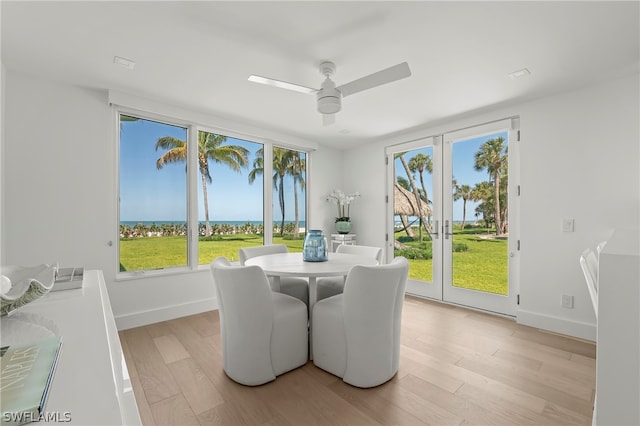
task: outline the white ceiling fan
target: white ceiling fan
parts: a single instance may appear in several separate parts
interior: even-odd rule
[[[256,75],[249,76],[248,80],[254,82],[264,84],[308,94],[317,94],[317,106],[318,110],[323,116],[323,124],[327,125],[335,122],[335,113],[339,112],[341,108],[341,98],[347,96],[395,81],[411,76],[411,72],[407,62],[404,62],[350,82],[337,87],[330,77],[335,73],[336,67],[334,63],[329,61],[321,62],[319,67],[320,73],[326,77],[320,89],[316,89],[292,83]]]

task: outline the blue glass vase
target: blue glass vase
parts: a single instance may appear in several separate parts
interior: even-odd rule
[[[303,260],[311,262],[320,262],[328,260],[327,252],[328,248],[327,240],[322,230],[309,230],[306,235],[303,248]]]

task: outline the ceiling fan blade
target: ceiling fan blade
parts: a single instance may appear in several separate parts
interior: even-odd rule
[[[304,86],[282,81],[256,75],[251,75],[247,80],[254,82],[272,86],[284,89],[291,90],[307,94],[315,94],[318,90]]]
[[[385,84],[411,76],[411,72],[407,62],[404,62],[399,64],[377,72],[337,87],[337,89],[341,92],[343,97]]]
[[[322,114],[323,120],[323,126],[325,126],[330,125],[335,123],[335,114]]]

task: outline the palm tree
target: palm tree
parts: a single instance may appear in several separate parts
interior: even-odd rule
[[[299,239],[299,229],[298,184],[300,185],[300,189],[304,191],[306,184],[305,180],[306,162],[301,156],[299,151],[291,151],[291,161],[288,172],[293,178],[294,203],[295,213],[295,218],[294,239]]]
[[[404,157],[405,151],[400,153],[396,153],[393,157],[400,159],[401,162],[406,172],[409,183],[411,190],[415,196],[416,202],[416,206],[421,206],[420,194],[408,164]],[[425,223],[423,212],[420,210],[418,216],[420,220],[419,235],[420,241],[422,241],[422,223]]]
[[[480,204],[475,208],[476,216],[482,214],[486,227],[489,228],[492,222],[493,224],[495,207],[494,202],[494,191],[493,186],[490,182],[485,181],[476,183],[471,192],[471,200],[480,201]]]
[[[425,202],[429,203],[428,194],[426,187],[424,183],[423,175],[426,170],[429,174],[433,172],[433,165],[432,158],[428,155],[419,153],[410,159],[408,164],[409,168],[413,173],[418,172],[423,194],[424,194]],[[427,218],[430,227],[430,214]]]
[[[273,149],[273,176],[274,188],[278,188],[278,195],[281,212],[281,217],[280,236],[284,236],[285,206],[284,179],[288,172],[292,161],[292,151],[283,148],[275,147]]]
[[[502,136],[489,140],[483,143],[475,154],[475,162],[474,166],[476,171],[487,170],[491,179],[493,180],[494,188],[494,202],[495,210],[494,214],[496,229],[496,235],[500,235],[503,231],[501,219],[500,198],[500,181],[507,159],[506,150],[504,144],[505,140]]]
[[[403,214],[399,214],[399,216],[403,226],[403,228],[409,237],[413,238],[414,236],[413,230],[410,225],[408,219],[407,215]],[[395,184],[401,186],[406,189],[410,191],[408,180],[403,177],[395,175]]]
[[[455,191],[453,195],[453,199],[456,200],[463,199],[463,217],[462,219],[461,230],[464,230],[466,217],[466,205],[468,200],[472,199],[472,190],[470,186],[465,184],[461,185],[455,185]]]
[[[226,136],[200,131],[198,131],[198,165],[202,180],[203,194],[203,199],[205,211],[205,234],[207,237],[211,236],[211,227],[209,221],[209,212],[207,188],[207,184],[212,182],[209,164],[209,160],[213,160],[216,163],[223,164],[240,173],[242,167],[246,167],[248,160],[248,149],[238,145],[222,145],[226,140]],[[187,142],[174,137],[165,136],[158,139],[155,146],[156,151],[161,148],[166,150],[156,162],[157,169],[162,169],[165,164],[169,163],[186,162],[187,156]]]
[[[296,200],[296,222],[298,222],[297,199],[296,182],[300,184],[302,189],[304,186],[304,181],[302,178],[302,173],[306,166],[302,164],[303,160],[299,159],[300,161],[294,159],[295,155],[299,157],[299,152],[277,147],[273,147],[273,183],[274,187],[278,192],[278,197],[281,214],[280,236],[284,235],[285,208],[284,179],[287,174],[293,175],[294,179],[294,196]],[[264,173],[264,149],[260,148],[256,153],[256,157],[253,163],[253,168],[249,174],[249,183],[253,183],[256,177]],[[295,165],[296,162],[301,163]]]

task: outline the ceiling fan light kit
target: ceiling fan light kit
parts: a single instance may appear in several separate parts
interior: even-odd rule
[[[404,62],[369,75],[337,87],[330,77],[335,73],[336,67],[334,63],[329,61],[321,62],[319,67],[320,73],[326,77],[320,88],[318,90],[299,85],[265,77],[254,75],[249,76],[249,81],[268,85],[309,94],[313,93],[317,93],[317,109],[323,116],[323,124],[327,125],[335,122],[335,118],[334,114],[341,110],[341,98],[350,95],[408,77],[412,74],[406,61]]]
[[[332,114],[341,110],[341,99],[342,95],[340,91],[335,87],[335,83],[329,78],[335,72],[335,64],[328,62],[323,62],[320,66],[320,70],[326,77],[325,81],[322,83],[321,88],[317,93],[317,107],[319,112],[323,114]]]
[[[341,100],[339,96],[332,96],[322,95],[321,92],[318,92],[318,111],[323,114],[332,114],[337,112],[341,110]]]

